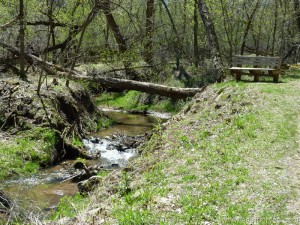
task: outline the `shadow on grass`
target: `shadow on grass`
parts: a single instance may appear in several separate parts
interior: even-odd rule
[[[273,80],[262,80],[256,81],[250,80],[242,79],[239,81],[237,82],[252,83],[271,83],[275,84],[286,83],[288,82],[286,81],[279,80],[278,82],[273,82]]]
[[[287,83],[291,80],[295,80],[300,79],[300,74],[294,74],[296,73],[290,74],[286,73],[281,75],[278,82],[276,83],[272,81],[274,80],[270,79],[260,79],[260,80],[256,82],[252,79],[241,79],[241,82],[250,83],[275,83],[273,84]]]
[[[300,79],[300,69],[289,69],[291,70],[286,70],[282,71],[282,72],[279,78],[279,82],[277,84],[283,83],[287,83],[291,80],[295,80]],[[252,79],[251,80],[251,76],[243,76],[241,80],[238,82],[251,83],[272,83],[276,84],[271,77],[267,77],[261,76],[259,80],[260,81],[255,82],[252,77]],[[235,79],[235,77],[233,77],[231,78]]]
[[[283,76],[284,78],[293,79],[300,79],[300,74],[284,74]]]

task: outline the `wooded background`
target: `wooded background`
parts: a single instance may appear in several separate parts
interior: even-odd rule
[[[175,69],[183,71],[188,67],[218,70],[215,62],[225,68],[229,65],[233,55],[240,54],[249,54],[279,56],[283,58],[284,62],[298,62],[299,58],[300,10],[299,0],[170,0],[67,0],[0,0],[0,27],[1,33],[0,42],[8,45],[17,47],[22,52],[33,54],[47,61],[72,69],[78,64],[87,63],[102,63],[108,65],[114,70],[123,69],[130,79],[140,80],[147,79],[147,74],[142,76],[135,71],[135,67],[144,67],[156,72],[160,71],[164,66],[173,64]],[[14,65],[14,60],[20,62],[25,60],[21,53],[18,57],[4,48],[0,48],[0,61]],[[21,65],[20,69],[21,77],[25,75]],[[219,55],[219,59],[214,58]]]

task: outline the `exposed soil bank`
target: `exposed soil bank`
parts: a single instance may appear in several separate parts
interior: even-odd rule
[[[37,94],[38,84],[36,77],[29,77],[29,81],[23,81],[19,79],[7,77],[0,80],[0,144],[1,164],[0,179],[7,179],[14,176],[19,177],[35,173],[41,167],[47,167],[66,159],[76,159],[77,157],[90,158],[83,146],[81,141],[88,133],[97,131],[99,125],[98,123],[103,115],[92,101],[88,91],[79,84],[71,82],[66,86],[64,80],[48,78],[48,84],[43,83],[39,94]]]
[[[0,80],[0,127],[1,143],[0,152],[4,156],[2,165],[3,169],[0,174],[2,179],[15,174],[22,174],[36,171],[38,164],[42,166],[47,166],[66,159],[73,159],[79,157],[89,157],[83,147],[80,140],[86,136],[89,132],[95,132],[99,126],[98,122],[103,116],[92,100],[87,90],[80,85],[70,81],[68,88],[63,80],[57,80],[54,83],[52,78],[48,78],[48,86],[44,83],[41,88],[40,94],[37,94],[37,82],[36,78],[29,78],[29,81],[22,81],[18,79],[10,78],[6,78]]]

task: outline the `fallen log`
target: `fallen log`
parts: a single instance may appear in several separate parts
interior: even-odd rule
[[[184,99],[188,97],[192,97],[193,96],[199,92],[203,91],[205,87],[201,88],[183,88],[173,87],[157,84],[146,82],[142,82],[124,79],[109,78],[101,77],[96,77],[92,78],[88,78],[99,83],[103,86],[109,88],[115,88],[121,90],[134,90],[148,93],[153,94],[155,94],[168,97],[175,99]]]
[[[198,88],[183,88],[173,87],[157,84],[146,82],[142,82],[124,79],[101,77],[96,75],[90,76],[84,75],[84,73],[59,66],[43,60],[40,58],[31,54],[25,53],[26,60],[39,66],[48,73],[55,74],[54,70],[64,72],[67,78],[73,80],[87,80],[96,82],[100,84],[106,88],[112,88],[122,90],[133,90],[169,97],[175,99],[183,99],[194,96],[197,93],[203,91],[206,87]],[[0,42],[0,46],[6,49],[15,55],[19,55],[19,49],[2,42]]]
[[[41,58],[31,54],[25,53],[25,59],[32,64],[34,64],[40,67],[48,73],[51,74],[55,74],[55,71],[58,71],[68,73],[74,75],[78,75],[78,72],[74,70],[70,70],[70,69],[59,66],[60,65],[53,64],[47,61],[45,61]],[[13,46],[7,44],[3,42],[0,42],[0,46],[17,56],[21,55],[20,54],[20,50],[17,48]]]

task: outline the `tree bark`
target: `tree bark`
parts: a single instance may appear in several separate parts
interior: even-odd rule
[[[51,63],[43,60],[43,59],[40,58],[31,54],[24,53],[25,59],[32,64],[35,64],[40,67],[48,73],[51,74],[55,74],[55,72],[56,70],[62,72],[69,73],[72,75],[78,75],[77,71],[68,69]],[[15,55],[20,56],[20,49],[17,48],[13,46],[11,46],[3,42],[0,42],[0,46]]]
[[[273,57],[275,52],[276,34],[277,32],[278,16],[278,0],[275,0],[275,5],[274,20],[275,20],[274,22],[274,26],[272,38],[271,54]]]
[[[107,22],[107,23],[109,27],[112,31],[114,35],[114,37],[118,46],[119,51],[121,54],[125,54],[123,53],[127,52],[127,47],[125,39],[122,34],[120,28],[116,22],[113,15],[112,16],[110,5],[110,0],[103,0],[102,3],[102,8],[104,12]],[[136,72],[129,68],[131,67],[131,62],[125,57],[125,59],[123,59],[123,63],[125,70],[126,76],[127,74],[130,78],[135,80],[138,79],[138,76]]]
[[[174,99],[184,99],[188,97],[192,97],[205,89],[205,87],[201,88],[185,88],[171,87],[163,85],[145,82],[142,82],[124,79],[109,78],[101,77],[95,77],[81,76],[78,78],[82,79],[86,79],[94,81],[99,83],[103,86],[109,88],[113,88],[121,90],[133,90],[164,96]]]
[[[171,13],[166,2],[164,1],[166,0],[161,0],[162,3],[167,13],[171,23],[172,27],[173,30],[176,36],[175,50],[176,54],[176,69],[179,70],[180,68],[180,60],[181,56],[180,51],[181,53],[179,43],[180,43],[179,36],[176,26]]]
[[[153,50],[153,40],[154,20],[154,0],[147,0],[146,17],[146,42],[144,46],[144,59],[148,64],[152,65],[153,63],[153,59],[154,55]]]
[[[52,0],[48,0],[47,3],[48,10],[47,14],[48,18],[48,26],[49,32],[47,40],[47,48],[48,48],[50,44],[51,37],[52,35],[52,40],[53,40],[55,44],[54,30],[55,28],[53,24],[54,23],[53,18],[53,5],[54,1]],[[52,57],[52,62],[55,61],[55,55],[56,51],[54,49]],[[45,52],[45,55],[44,58],[46,62],[48,59],[48,52]]]
[[[245,51],[247,37],[249,33],[253,19],[256,12],[259,7],[260,3],[260,0],[257,0],[257,1],[254,7],[253,11],[252,11],[250,16],[248,16],[248,19],[246,27],[244,31],[243,37],[243,41],[241,47],[241,55],[245,54],[244,53],[244,49]],[[246,6],[245,6],[246,14],[248,9]]]
[[[193,32],[194,38],[194,66],[197,68],[199,65],[200,57],[199,53],[198,38],[198,32],[199,28],[198,19],[197,4],[197,0],[194,0],[194,27],[193,25],[194,34]]]
[[[52,38],[52,46],[55,46],[56,43],[55,38],[55,28],[53,16],[53,5],[55,1],[56,0],[50,0],[50,4],[48,1],[47,5],[48,4],[49,11],[48,9],[49,26],[49,38],[47,43],[47,47],[49,47],[50,41]],[[52,62],[55,63],[56,63],[56,51],[55,49],[52,53]],[[46,58],[47,60],[47,56],[46,54]]]
[[[218,82],[222,82],[225,78],[225,74],[223,69],[223,65],[221,57],[219,45],[213,21],[206,5],[206,4],[205,0],[199,0],[198,3],[200,15],[202,19],[208,38],[211,50],[211,54],[213,58],[214,68],[217,74],[217,80]]]
[[[294,8],[295,16],[297,24],[298,30],[300,33],[300,1],[298,0],[294,0]]]
[[[20,17],[19,24],[19,38],[20,52],[19,56],[20,66],[20,78],[25,80],[26,79],[25,68],[25,36],[24,19],[24,4],[23,0],[20,0],[19,3],[19,13]]]

